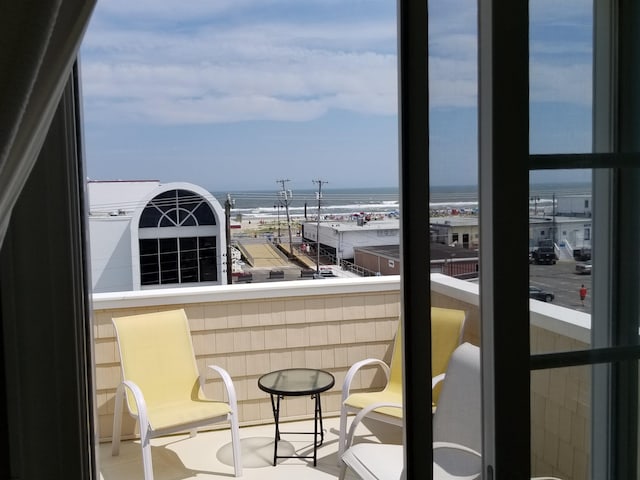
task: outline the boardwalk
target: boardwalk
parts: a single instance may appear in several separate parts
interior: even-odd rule
[[[275,246],[270,243],[243,243],[242,246],[249,254],[253,260],[253,267],[258,268],[267,268],[288,266],[289,263],[284,256]]]
[[[294,247],[294,251],[293,254],[298,262],[299,263],[309,269],[316,269],[316,261],[309,256],[305,254],[300,253],[299,250]],[[285,252],[289,253],[289,244],[282,244],[281,247]]]

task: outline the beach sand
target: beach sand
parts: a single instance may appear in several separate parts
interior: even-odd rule
[[[266,220],[244,219],[240,222],[233,220],[231,222],[231,236],[242,236],[258,234],[266,234],[270,233],[277,234],[278,228],[278,224],[277,220]],[[294,237],[301,235],[301,227],[300,223],[296,221],[291,221],[291,232]],[[288,236],[288,227],[286,221],[280,220],[280,233],[281,237]]]

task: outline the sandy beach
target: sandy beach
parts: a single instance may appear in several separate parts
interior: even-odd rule
[[[278,220],[262,219],[242,219],[241,222],[231,219],[231,236],[244,236],[263,235],[271,233],[277,235],[278,229]],[[296,220],[291,220],[291,232],[293,237],[301,236],[301,226],[300,222]],[[280,237],[288,237],[288,226],[286,220],[280,220]]]

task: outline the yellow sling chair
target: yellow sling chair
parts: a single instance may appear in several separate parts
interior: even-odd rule
[[[139,423],[145,480],[153,480],[150,438],[188,430],[194,436],[197,427],[223,421],[230,421],[235,476],[242,476],[236,394],[231,378],[225,370],[215,365],[207,366],[222,378],[227,395],[227,402],[209,400],[205,398],[202,389],[204,377],[199,375],[192,344],[188,322],[184,310],[169,311],[114,318],[113,322],[116,332],[122,368],[122,381],[116,392],[112,444],[112,455],[119,455],[123,404],[125,398],[129,412]]]
[[[381,360],[371,358],[360,361],[351,366],[346,375],[343,383],[339,438],[339,459],[344,454],[346,443],[348,414],[355,413],[373,404],[382,403],[402,404],[402,370],[401,331],[399,327],[395,339],[390,366]],[[461,343],[466,317],[466,311],[446,308],[432,307],[431,311],[432,331],[432,380],[434,407],[436,407],[440,388],[439,384],[444,377],[449,359],[456,348]],[[375,365],[383,369],[388,382],[382,391],[351,393],[351,384],[356,374],[362,367]],[[369,412],[367,416],[390,424],[402,425],[402,409],[390,407],[380,407]]]

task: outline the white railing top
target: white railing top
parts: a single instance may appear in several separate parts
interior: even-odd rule
[[[249,300],[257,300],[266,298],[305,297],[317,295],[350,294],[381,292],[400,292],[400,275],[388,276],[303,280],[281,282],[259,283],[161,289],[119,292],[97,293],[93,295],[93,306],[94,310],[184,304],[205,302]],[[535,300],[530,300],[530,324],[588,344],[591,342],[591,314]],[[458,279],[434,272],[431,276],[431,291],[479,308],[479,284]]]
[[[530,299],[530,324],[579,341],[587,344],[591,344],[591,315],[587,313],[541,301]],[[433,273],[431,277],[431,289],[440,294],[479,307],[480,302],[479,295],[479,287],[477,283],[461,280],[441,274]]]
[[[230,301],[322,295],[400,291],[400,276],[380,276],[378,277],[332,278],[243,284],[169,288],[133,291],[99,293],[93,294],[93,306],[95,310],[118,308],[143,307],[149,306],[183,304],[203,302]]]

